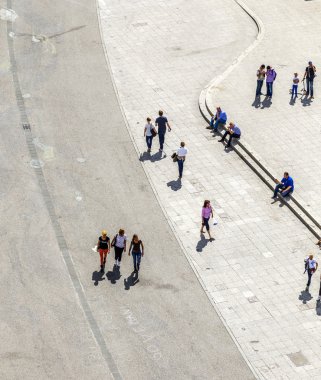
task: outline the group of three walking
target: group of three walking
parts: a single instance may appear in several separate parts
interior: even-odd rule
[[[107,256],[110,252],[112,247],[114,248],[115,256],[115,260],[114,269],[119,270],[122,258],[123,252],[126,252],[127,240],[124,229],[120,229],[118,233],[114,237],[111,242],[106,230],[102,231],[98,239],[97,246],[97,250],[100,256],[100,264],[101,272],[104,272]],[[128,256],[133,255],[134,272],[138,274],[139,268],[140,269],[141,257],[144,256],[144,247],[143,242],[139,239],[137,234],[134,234],[131,241],[130,246],[128,253]]]

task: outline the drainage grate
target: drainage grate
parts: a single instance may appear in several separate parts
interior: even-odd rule
[[[23,129],[26,130],[31,130],[30,124],[23,124]]]

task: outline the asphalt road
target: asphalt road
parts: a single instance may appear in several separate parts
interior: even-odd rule
[[[0,0],[0,67],[1,81],[0,146],[1,270],[0,285],[1,307],[0,379],[95,379],[101,376],[112,379],[254,379],[252,374],[210,303],[178,244],[150,187],[128,134],[111,81],[102,46],[94,0],[49,1],[45,0]],[[146,252],[138,282],[132,278],[132,259],[125,255],[119,276],[113,270],[112,254],[108,258],[105,275],[100,277],[98,255],[92,250],[102,227],[112,237],[121,226],[129,237],[136,232],[145,242]],[[3,9],[13,9],[15,13],[9,12]]]

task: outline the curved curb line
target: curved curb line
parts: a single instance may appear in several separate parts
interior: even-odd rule
[[[183,244],[178,231],[176,231],[175,227],[168,215],[165,208],[162,204],[161,200],[149,174],[145,167],[145,165],[141,164],[146,177],[150,185],[156,199],[179,245],[192,269],[204,292],[219,318],[241,355],[244,361],[257,379],[267,379],[261,374],[257,370],[248,359],[245,353],[221,313],[210,294],[201,276],[196,263],[189,254]],[[101,38],[103,48],[107,67],[110,73],[112,84],[118,101],[118,105],[123,116],[128,133],[138,157],[140,156],[140,151],[132,133],[124,110],[122,105],[117,87],[113,76],[109,58],[103,35],[100,16],[100,8],[99,4],[103,0],[96,0],[97,10],[97,15]]]
[[[257,15],[245,5],[242,1],[238,0],[234,0],[238,6],[240,6],[244,12],[246,12],[249,16],[254,22],[257,28],[258,33],[255,39],[250,46],[245,49],[222,74],[214,78],[203,90],[205,93],[205,101],[209,105],[210,97],[213,93],[218,85],[242,62],[252,50],[256,48],[263,38],[265,33],[265,29],[263,23]]]
[[[214,92],[216,88],[245,58],[262,40],[265,32],[265,29],[263,23],[258,16],[243,3],[239,0],[234,1],[246,12],[256,25],[258,32],[257,36],[253,43],[230,65],[224,73],[214,78],[201,92],[199,98],[199,108],[203,117],[209,124],[210,118],[213,114],[209,106],[212,101]],[[320,235],[321,225],[300,202],[290,195],[290,198],[294,203],[302,212],[315,225],[312,226],[291,206],[286,202],[284,202],[287,206],[309,230],[316,238],[320,239]],[[238,142],[238,145],[273,182],[273,183],[277,183],[275,178],[272,174],[272,170],[264,162],[252,148],[246,142]],[[234,147],[234,150],[269,187],[272,187],[251,164],[238,149]]]

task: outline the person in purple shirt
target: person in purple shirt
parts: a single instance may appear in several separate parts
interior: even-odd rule
[[[229,133],[229,139],[227,144],[225,147],[225,148],[229,148],[231,146],[231,142],[233,138],[235,138],[239,139],[241,136],[241,131],[239,127],[232,122],[231,123],[230,121],[229,126],[223,136],[218,142],[223,142]]]
[[[278,183],[275,188],[273,197],[271,198],[274,199],[276,198],[278,193],[280,192],[280,194],[284,197],[288,195],[294,191],[294,182],[292,178],[293,177],[290,177],[288,172],[284,172],[284,176],[281,181],[277,181]]]
[[[202,209],[202,224],[200,232],[202,234],[204,234],[204,226],[205,226],[209,236],[212,241],[212,235],[211,237],[210,231],[209,220],[212,215],[212,219],[213,217],[213,210],[212,208],[209,200],[205,200]]]
[[[266,96],[270,98],[272,98],[273,92],[273,83],[276,78],[277,74],[274,69],[270,66],[267,66],[266,77],[266,84],[267,92]]]

